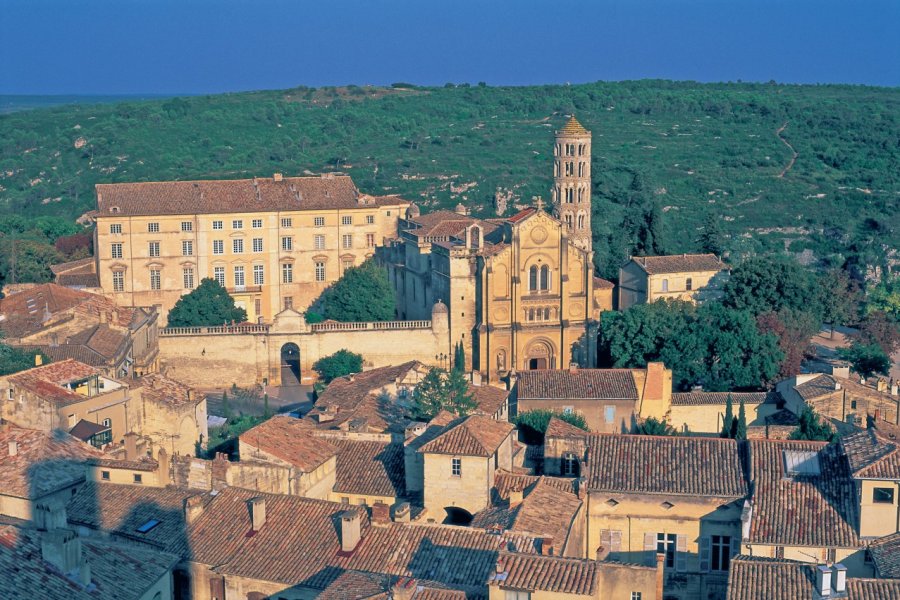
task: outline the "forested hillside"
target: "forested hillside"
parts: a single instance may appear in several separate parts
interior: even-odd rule
[[[513,193],[507,214],[536,195],[549,199],[553,131],[572,113],[593,133],[594,227],[597,263],[603,275],[611,276],[628,252],[677,252],[719,248],[740,254],[788,249],[808,262],[834,266],[882,264],[889,250],[900,248],[900,90],[867,87],[758,84],[707,84],[646,81],[578,85],[504,88],[477,86],[362,88],[299,89],[96,105],[75,105],[0,115],[0,232],[27,238],[28,225],[8,216],[62,216],[71,220],[94,207],[93,184],[101,182],[268,176],[277,171],[293,175],[335,170],[350,173],[363,192],[399,193],[429,209],[463,202],[477,214],[494,217],[493,198],[498,189]]]

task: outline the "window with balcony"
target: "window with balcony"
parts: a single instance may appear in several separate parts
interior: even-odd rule
[[[234,277],[234,283],[235,287],[243,288],[245,285],[245,274],[243,266],[235,266],[233,271]]]

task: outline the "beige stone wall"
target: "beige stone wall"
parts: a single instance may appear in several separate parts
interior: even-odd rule
[[[124,467],[98,466],[87,466],[87,476],[88,480],[96,482],[109,483],[127,485],[141,485],[147,487],[164,487],[169,484],[168,477],[161,477],[159,472],[133,469]],[[140,482],[135,481],[135,475],[140,475]],[[104,478],[104,473],[108,474],[108,478]]]
[[[151,439],[154,457],[160,447],[165,448],[169,455],[179,454],[193,456],[196,452],[196,444],[201,442],[205,445],[208,435],[206,399],[201,396],[199,401],[181,404],[175,404],[167,402],[154,402],[143,398],[141,403],[143,424],[141,433]]]
[[[603,599],[621,598],[626,600],[632,598],[633,592],[639,592],[641,600],[664,600],[657,597],[656,590],[657,572],[654,567],[641,567],[626,565],[604,564],[600,573],[598,589],[598,598]]]
[[[864,537],[870,537],[890,535],[900,530],[900,482],[883,480],[863,480],[859,482],[860,496],[860,535]],[[886,488],[893,491],[893,503],[874,503],[873,498],[874,488]]]
[[[619,310],[625,310],[636,304],[652,302],[660,299],[694,301],[717,298],[721,292],[720,288],[724,278],[724,273],[720,271],[699,271],[650,275],[635,262],[631,260],[620,268],[619,277]],[[691,290],[687,289],[687,280],[691,279]]]
[[[184,268],[193,268],[195,287],[204,278],[213,277],[215,267],[224,267],[227,288],[247,311],[249,321],[254,322],[260,317],[267,322],[283,309],[284,298],[290,297],[295,308],[303,310],[329,285],[339,278],[346,266],[359,265],[387,238],[395,235],[398,217],[408,204],[399,198],[395,206],[361,206],[355,209],[125,217],[105,214],[97,216],[96,243],[97,271],[103,291],[125,306],[160,306],[162,321],[181,295],[190,291],[184,285]],[[115,293],[113,286],[113,271],[124,271],[124,291]],[[243,289],[235,285],[234,266],[244,266],[245,283]],[[284,284],[281,269],[282,264],[293,264],[293,282]],[[161,270],[160,290],[151,290],[150,269]],[[325,281],[316,282],[314,264],[325,261]],[[263,267],[263,285],[255,285],[253,268],[256,264]],[[122,243],[122,258],[112,258],[112,243]],[[160,257],[150,257],[150,242],[159,242]],[[223,241],[224,254],[213,254],[213,241]],[[325,249],[315,248],[315,235],[325,235]],[[233,253],[234,239],[243,239],[243,252]],[[183,255],[183,241],[192,243],[192,256]],[[253,252],[253,239],[262,239],[262,252]],[[283,250],[282,238],[291,238],[292,250]],[[352,248],[344,248],[344,235],[352,235]],[[315,217],[325,218],[325,227],[315,227]],[[112,234],[110,228],[113,224],[121,226],[121,234]],[[191,222],[191,231],[182,231],[182,222]],[[149,223],[158,223],[158,232],[149,232]],[[222,221],[223,229],[213,229],[213,221]],[[350,216],[353,224],[343,225],[343,216]],[[291,227],[282,227],[285,217],[291,220]],[[233,227],[233,221],[242,221],[240,230]],[[254,220],[261,220],[262,227],[253,227]]]
[[[627,433],[631,431],[635,410],[635,400],[580,400],[576,399],[558,400],[545,400],[523,399],[518,401],[518,411],[522,412],[531,410],[544,409],[562,412],[569,411],[580,414],[584,417],[591,432],[616,433]],[[607,420],[607,407],[611,408],[614,412],[612,420]]]
[[[536,590],[530,592],[529,596],[530,600],[584,600],[592,598],[597,599],[611,597],[599,595],[599,590],[595,595],[557,592],[542,590]],[[507,588],[491,585],[488,589],[489,591],[488,600],[507,600],[506,592]],[[625,598],[630,598],[630,596],[622,596]],[[514,588],[509,588],[510,590],[514,590]]]
[[[669,411],[669,423],[679,431],[688,431],[692,433],[717,435],[721,430],[725,412],[725,404],[719,405],[672,405]],[[758,404],[745,404],[748,426],[764,426],[766,417],[777,412],[777,406],[773,403],[762,403]],[[733,408],[736,417],[738,410],[738,403],[734,401]]]
[[[67,486],[60,489],[35,500],[8,495],[0,488],[0,515],[4,515],[25,520],[32,520],[34,514],[35,506],[39,504],[47,504],[60,506],[64,506],[80,487],[83,483],[79,483]]]
[[[821,547],[778,546],[763,544],[753,544],[747,543],[742,546],[742,552],[747,555],[771,558],[776,558],[778,548],[783,549],[783,558],[811,564],[822,564],[827,561],[829,548]],[[835,548],[835,561],[844,565],[848,570],[848,577],[874,577],[874,568],[865,562],[865,550],[860,548]]]
[[[445,507],[456,507],[464,509],[473,515],[488,506],[490,499],[490,490],[493,480],[493,470],[492,459],[487,458],[436,454],[424,454],[424,493],[423,502],[428,514],[428,518],[440,523],[446,516]],[[452,476],[451,471],[451,458],[461,458],[461,476]]]

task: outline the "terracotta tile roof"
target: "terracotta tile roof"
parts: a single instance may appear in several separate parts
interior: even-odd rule
[[[588,432],[569,423],[553,415],[549,420],[547,428],[544,434],[545,438],[563,438],[582,437],[588,434]]]
[[[239,436],[241,446],[247,445],[282,460],[306,473],[313,471],[338,453],[337,448],[328,441],[311,435],[309,422],[286,415],[278,415],[250,429]],[[254,458],[255,452],[243,458]]]
[[[594,276],[593,279],[593,283],[594,289],[613,289],[616,285],[612,282],[602,278]]]
[[[126,331],[113,329],[107,324],[98,324],[71,336],[67,340],[65,344],[82,345],[106,359],[112,359],[122,354],[130,343],[130,338]]]
[[[528,207],[521,210],[507,219],[508,222],[513,223],[518,223],[524,220],[533,214],[537,213],[537,209],[532,207]]]
[[[809,600],[816,597],[815,570],[818,565],[787,560],[745,556],[738,556],[732,559],[728,580],[727,600]],[[877,600],[900,597],[900,580],[881,580],[857,578],[847,578],[847,596],[841,596],[851,600]]]
[[[678,406],[719,405],[726,405],[729,394],[732,398],[732,402],[736,411],[742,399],[746,405],[761,404],[767,402],[775,402],[777,396],[775,392],[715,392],[695,391],[693,392],[677,393],[672,393],[671,404]]]
[[[337,450],[335,493],[343,493],[376,496],[401,497],[405,495],[404,453],[402,444],[359,440],[344,438],[326,438],[328,443]]]
[[[320,593],[316,595],[316,600],[390,600],[395,597],[391,592],[395,586],[408,586],[413,588],[410,600],[467,600],[467,595],[463,590],[443,589],[436,587],[428,587],[434,583],[408,578],[402,578],[383,574],[349,570],[341,570],[335,579]]]
[[[588,489],[607,492],[667,494],[737,499],[747,495],[747,488],[742,471],[738,445],[735,441],[711,438],[676,437],[610,434],[592,434],[588,437],[587,482]]]
[[[158,373],[149,373],[133,381],[132,387],[141,390],[141,396],[145,400],[160,404],[177,405],[196,405],[205,399],[203,394],[197,392],[189,386]]]
[[[103,184],[96,185],[98,217],[208,214],[240,212],[299,211],[306,210],[363,208],[375,206],[391,206],[408,204],[395,196],[379,197],[361,195],[349,176],[336,175],[316,177],[285,177],[280,181],[268,178],[229,180],[181,181]]]
[[[534,486],[540,481],[547,485],[549,485],[560,491],[574,494],[576,491],[576,480],[573,478],[527,475],[505,471],[495,471],[494,489],[499,499],[506,500],[509,498],[510,491],[522,491],[528,494]]]
[[[103,296],[48,283],[14,294],[0,300],[0,313],[6,317],[0,324],[0,328],[8,338],[22,338],[39,332],[45,328],[79,317],[99,323],[101,313],[105,315],[112,326],[129,329],[143,311],[133,308],[120,307],[112,300]]]
[[[7,598],[54,598],[70,600],[139,600],[179,561],[176,556],[134,546],[112,543],[107,540],[80,538],[83,560],[89,565],[92,588],[86,589],[63,575],[57,568],[42,560],[42,533],[32,528],[0,525],[0,578],[2,582],[3,596]]]
[[[900,480],[900,444],[888,438],[874,429],[868,429],[840,437],[840,444],[848,460],[851,472],[854,477],[876,479]]]
[[[884,578],[900,579],[900,532],[882,537],[870,543],[868,549],[874,562],[879,577]]]
[[[507,400],[510,394],[508,390],[488,385],[475,386],[470,384],[468,390],[477,404],[477,411],[488,416],[492,416],[497,413]]]
[[[413,450],[417,450],[424,445],[432,440],[445,431],[447,427],[456,421],[460,417],[443,409],[433,418],[427,422],[425,429],[421,434],[415,437],[407,438],[406,445]]]
[[[95,367],[102,367],[107,366],[108,359],[86,346],[80,345],[64,344],[53,346],[45,344],[24,344],[18,347],[27,351],[39,351],[49,358],[52,362],[57,362],[71,359],[81,363]]]
[[[0,494],[22,498],[35,499],[55,491],[83,481],[85,477],[85,461],[92,457],[102,456],[98,450],[61,431],[47,432],[19,427],[10,423],[0,426],[0,482]],[[10,455],[11,444],[15,446],[16,454]]]
[[[703,271],[720,271],[728,268],[715,254],[682,254],[676,255],[635,257],[631,259],[650,275],[680,273]]]
[[[43,399],[61,406],[82,402],[88,398],[63,387],[64,385],[83,380],[100,373],[96,368],[73,360],[66,360],[60,362],[52,363],[24,371],[8,376],[8,380],[16,386],[29,391]]]
[[[557,133],[557,135],[570,136],[579,136],[588,135],[591,133],[581,125],[573,115]]]
[[[835,388],[836,379],[826,374],[821,374],[803,383],[794,386],[795,391],[804,399],[808,401],[817,398],[828,395],[833,394],[837,391]]]
[[[596,399],[600,400],[613,399],[635,399],[639,397],[631,369],[579,369],[573,372],[566,370],[534,370],[521,372],[516,383],[518,399]]]
[[[495,452],[515,428],[511,423],[498,421],[486,416],[472,415],[461,419],[454,423],[432,440],[420,447],[418,452],[429,453],[489,457]]]
[[[829,445],[823,442],[800,441],[749,440],[749,470],[753,491],[752,502],[753,508],[749,538],[752,543],[814,547],[857,547],[861,545],[855,528],[858,521],[854,487],[846,462],[837,444]],[[792,473],[787,467],[787,461],[799,461],[803,464]]]
[[[63,273],[56,276],[56,283],[62,286],[73,288],[100,288],[99,275],[92,273]]]
[[[595,597],[599,574],[598,569],[600,563],[594,560],[589,560],[548,556],[502,553],[498,559],[497,569],[503,571],[493,573],[488,581],[489,585],[518,590],[539,591]]]
[[[87,257],[81,259],[59,263],[50,266],[51,272],[55,275],[66,272],[77,271],[87,268],[92,269],[95,264],[95,260],[94,257]]]

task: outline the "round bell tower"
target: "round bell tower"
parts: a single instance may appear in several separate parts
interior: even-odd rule
[[[556,133],[554,151],[554,185],[551,196],[555,215],[563,224],[569,238],[579,247],[590,252],[592,248],[591,220],[591,134],[573,117]]]

